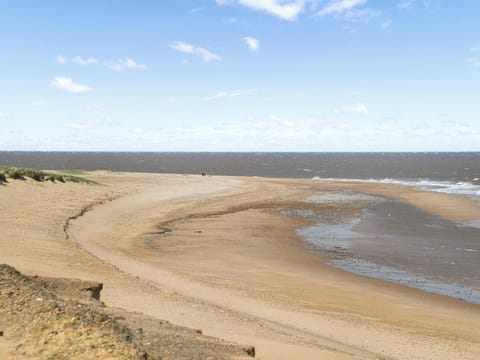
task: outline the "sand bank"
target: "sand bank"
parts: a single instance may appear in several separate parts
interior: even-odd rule
[[[460,197],[437,193],[427,193],[397,185],[353,184],[298,180],[134,174],[98,174],[91,177],[107,186],[102,187],[71,184],[60,185],[14,182],[0,189],[1,202],[10,211],[1,213],[0,225],[5,236],[0,239],[0,260],[28,273],[46,276],[65,276],[100,281],[105,284],[104,299],[107,304],[145,313],[182,325],[202,329],[205,334],[256,346],[258,357],[264,359],[374,359],[378,357],[397,359],[450,359],[454,358],[477,359],[480,355],[480,307],[457,300],[351,274],[327,266],[321,257],[308,251],[295,234],[295,228],[305,225],[305,220],[283,215],[280,209],[304,206],[303,199],[312,194],[337,188],[347,188],[397,198],[441,216],[459,221],[480,220],[480,209],[473,201]],[[357,205],[324,207],[323,212],[332,217],[350,216],[361,210]],[[68,221],[91,203],[100,203],[77,219]],[[166,231],[170,236],[159,236]]]

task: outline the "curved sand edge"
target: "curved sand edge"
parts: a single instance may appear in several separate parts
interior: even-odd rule
[[[478,358],[479,335],[474,324],[479,321],[478,307],[450,299],[345,273],[331,268],[300,246],[293,230],[299,222],[279,215],[271,209],[278,205],[278,198],[285,202],[300,200],[313,187],[337,185],[330,183],[294,180],[131,174],[94,176],[109,187],[101,191],[124,195],[117,200],[101,205],[74,222],[70,231],[77,241],[105,262],[101,262],[69,243],[50,248],[51,240],[30,238],[24,241],[32,247],[12,259],[33,271],[33,266],[25,264],[25,258],[33,260],[37,274],[61,271],[68,276],[97,279],[106,283],[105,298],[108,304],[144,312],[183,325],[201,328],[210,335],[256,345],[260,358],[323,358],[327,359],[372,358],[378,355],[388,358],[417,359],[428,358],[435,354],[437,358],[454,358],[461,352],[468,358]],[[255,209],[214,217],[199,218],[182,225],[177,234],[169,238],[169,248],[145,249],[139,242],[139,234],[155,230],[154,225],[166,220],[206,211],[219,211],[246,203]],[[55,199],[57,212],[68,212],[77,205],[107,195],[94,188],[69,188],[71,198],[53,187],[35,200],[40,202]],[[427,193],[450,207],[463,203],[459,197]],[[49,253],[53,265],[43,264],[39,254]],[[375,192],[375,188],[366,189],[362,183],[356,190]],[[28,192],[28,185],[21,185],[21,194]],[[393,195],[385,192],[393,187],[385,186],[382,195]],[[44,219],[36,217],[36,224],[41,226]],[[272,239],[282,239],[281,243],[271,243]],[[37,240],[45,241],[39,249]],[[110,262],[124,271],[112,268]],[[343,182],[337,186],[348,187]],[[203,233],[194,233],[201,228]]]

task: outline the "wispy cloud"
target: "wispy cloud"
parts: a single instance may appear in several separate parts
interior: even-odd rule
[[[132,69],[143,70],[147,68],[146,65],[137,63],[136,61],[130,58],[125,58],[127,59],[119,59],[116,61],[108,64],[107,67],[112,70],[120,72],[125,70]]]
[[[288,120],[282,119],[275,115],[271,115],[267,118],[271,121],[284,127],[290,128],[295,126],[293,122]]]
[[[81,123],[67,123],[63,125],[68,128],[79,129],[86,129],[90,127],[90,125],[89,124]]]
[[[357,113],[363,115],[367,115],[369,114],[369,110],[368,109],[364,104],[360,103],[351,108],[351,111],[355,113]]]
[[[182,41],[176,41],[170,45],[171,48],[177,51],[184,53],[193,55],[198,57],[202,59],[202,61],[207,63],[212,62],[218,62],[223,60],[221,56],[206,49],[207,48],[198,47]]]
[[[111,70],[120,72],[126,70],[143,70],[147,68],[146,64],[141,64],[129,57],[123,59],[119,59],[112,61],[106,60],[102,60],[92,57],[88,57],[76,56],[70,59],[62,55],[58,55],[56,58],[56,63],[62,65],[70,63],[81,66],[89,66],[96,65],[103,66]]]
[[[95,58],[84,58],[80,56],[77,56],[72,59],[72,62],[78,65],[85,66],[91,65],[95,65],[99,63],[99,60]]]
[[[217,100],[225,98],[237,97],[238,96],[253,94],[256,91],[251,89],[252,90],[242,90],[224,91],[220,91],[212,95],[202,98],[203,101],[208,101]]]
[[[318,15],[321,16],[332,15],[336,15],[344,13],[351,10],[360,5],[364,5],[368,0],[332,0],[318,11]]]
[[[5,118],[9,117],[8,116],[6,113],[0,112],[0,119]]]
[[[248,46],[249,50],[253,52],[257,52],[259,50],[260,46],[259,42],[256,38],[250,37],[244,37],[243,39],[247,46]]]
[[[385,17],[381,11],[364,6],[367,4],[367,0],[332,0],[322,7],[316,12],[316,16],[323,17],[331,16],[335,18],[351,24],[358,23],[369,23],[376,20],[380,27],[385,30],[389,28],[392,24],[391,20]],[[350,27],[346,27],[352,31],[356,29]]]
[[[368,110],[367,106],[362,103],[359,103],[352,106],[346,106],[335,110],[336,113],[354,113],[366,116],[367,115],[369,114],[369,110]]]
[[[396,7],[400,10],[409,10],[413,9],[416,5],[421,6],[422,6],[427,9],[431,7],[433,1],[429,0],[401,0],[397,2]]]
[[[381,12],[376,10],[366,8],[364,9],[358,9],[350,10],[345,12],[342,17],[344,21],[355,23],[364,22],[362,23],[367,23],[381,16]]]
[[[206,10],[207,8],[205,6],[201,6],[199,7],[193,8],[188,11],[189,14],[195,14]]]
[[[413,6],[414,0],[402,0],[396,4],[397,8],[403,10],[408,10],[412,8]]]
[[[293,21],[297,19],[300,13],[304,11],[307,2],[311,2],[308,0],[216,0],[216,3],[220,5],[234,4],[238,4],[258,11],[262,11],[275,16],[279,18],[284,20]]]
[[[244,6],[254,10],[262,11],[280,18],[284,20],[293,21],[297,20],[302,13],[306,12],[321,17],[333,16],[334,17],[350,23],[368,23],[375,19],[382,29],[388,29],[392,23],[391,19],[386,19],[382,11],[366,7],[368,0],[272,0],[215,0],[218,5],[230,5],[234,4]]]
[[[79,84],[74,82],[71,78],[61,77],[56,77],[50,81],[50,84],[57,89],[73,93],[85,93],[93,90],[91,87]]]

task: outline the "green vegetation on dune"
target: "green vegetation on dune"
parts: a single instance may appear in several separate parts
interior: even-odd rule
[[[83,178],[84,177],[74,176],[74,174],[86,173],[79,170],[73,170],[70,172],[66,171],[62,172],[50,172],[39,170],[26,168],[22,168],[10,167],[0,165],[0,183],[4,183],[8,181],[8,179],[19,180],[24,180],[27,178],[29,178],[39,182],[49,181],[54,182],[59,182],[63,183],[68,182],[80,183],[89,184],[98,184],[97,182]]]

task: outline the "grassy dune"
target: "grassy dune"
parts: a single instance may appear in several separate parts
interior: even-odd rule
[[[85,174],[85,172],[79,170],[75,170],[58,172],[51,172],[40,170],[25,168],[9,167],[0,165],[0,183],[6,183],[9,179],[18,180],[24,180],[28,178],[40,182],[48,181],[65,183],[66,182],[82,183],[87,184],[98,184],[94,181],[86,179],[76,175]]]

